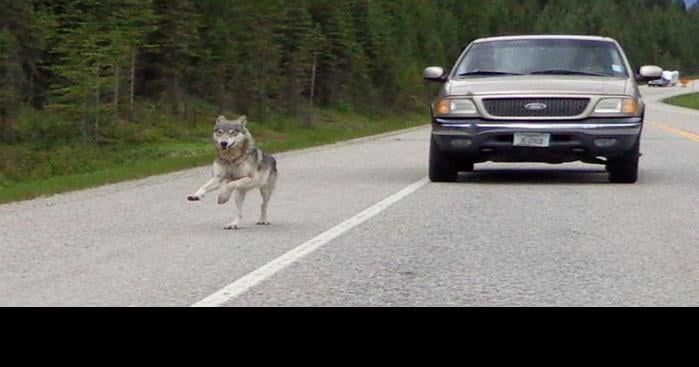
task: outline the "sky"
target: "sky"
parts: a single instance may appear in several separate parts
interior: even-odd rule
[[[689,5],[691,5],[697,2],[699,0],[685,0],[685,2]]]

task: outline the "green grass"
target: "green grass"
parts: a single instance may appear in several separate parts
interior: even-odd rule
[[[694,94],[689,94],[670,98],[665,100],[664,102],[672,105],[689,108],[695,109],[699,109],[699,93],[692,93]]]
[[[203,125],[196,128],[197,134],[183,134],[187,137],[159,143],[135,144],[124,144],[106,147],[60,147],[61,154],[69,157],[54,163],[55,152],[37,152],[39,158],[33,157],[34,171],[17,173],[18,179],[2,178],[4,172],[0,171],[0,204],[93,187],[113,183],[173,172],[189,168],[210,164],[215,156],[209,141],[210,126]],[[368,117],[353,113],[328,110],[317,110],[307,122],[283,117],[271,118],[263,123],[250,122],[249,128],[255,137],[259,147],[268,152],[273,153],[327,144],[426,124],[427,118],[421,114],[407,114],[403,116]],[[52,175],[52,166],[69,165],[68,169],[57,170],[61,172],[72,171],[76,173]],[[34,154],[35,147],[25,148],[26,154]],[[51,156],[51,164],[42,163]],[[5,146],[6,151],[13,146]],[[75,156],[87,158],[81,160]]]

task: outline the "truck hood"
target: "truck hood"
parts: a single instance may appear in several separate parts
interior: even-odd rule
[[[630,95],[634,93],[629,90],[630,84],[627,79],[583,76],[537,75],[531,76],[516,76],[480,77],[456,80],[452,80],[445,85],[445,91],[451,96],[514,94],[574,94],[597,95]]]

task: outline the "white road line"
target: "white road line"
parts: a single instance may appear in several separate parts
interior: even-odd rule
[[[368,220],[423,187],[429,182],[428,178],[423,178],[349,219],[286,253],[263,266],[239,279],[217,292],[192,305],[192,307],[216,307],[221,306],[237,297],[294,263],[330,242],[344,233]]]

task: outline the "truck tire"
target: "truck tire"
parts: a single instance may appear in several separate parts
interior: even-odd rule
[[[633,148],[628,152],[619,157],[613,158],[609,160],[606,166],[607,170],[609,173],[609,181],[612,183],[621,183],[632,184],[637,182],[638,178],[640,151],[640,138],[639,138]]]
[[[439,147],[432,137],[430,144],[429,171],[429,179],[433,182],[455,182],[458,177],[458,170],[459,162],[455,160],[453,156],[439,149]]]

